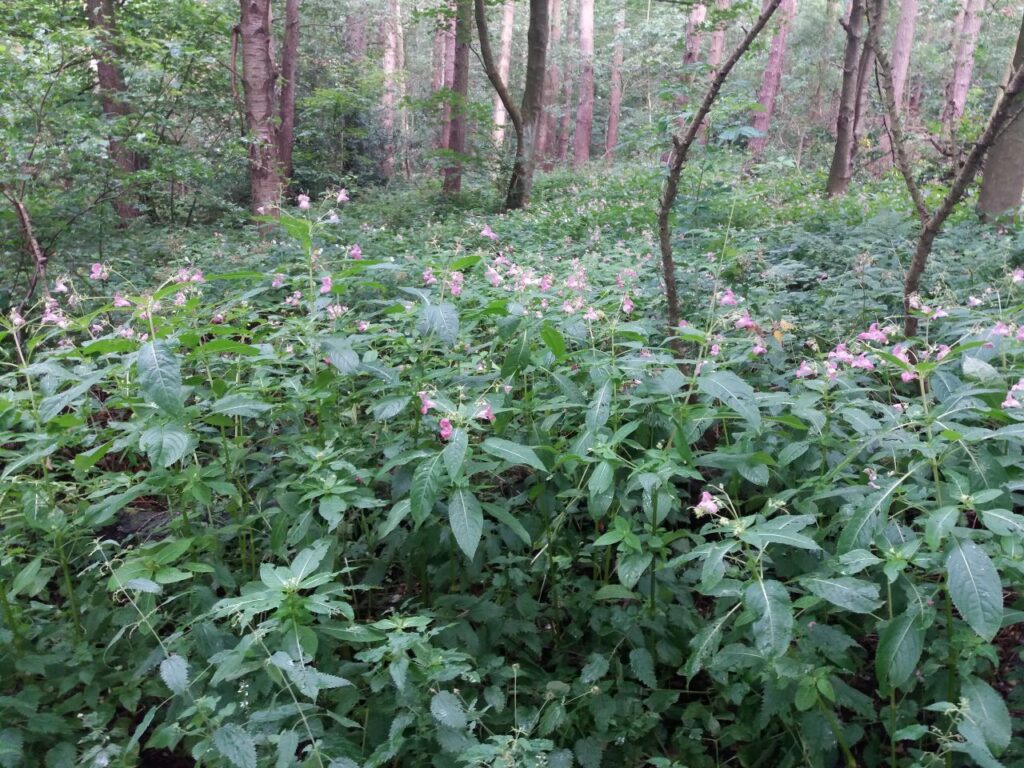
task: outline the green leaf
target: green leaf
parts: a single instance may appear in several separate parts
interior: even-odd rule
[[[945,538],[955,527],[960,517],[960,509],[956,506],[947,506],[928,512],[925,524],[925,542],[931,549],[938,549]]]
[[[172,654],[162,661],[160,667],[160,676],[169,689],[175,694],[182,695],[188,690],[189,680],[188,664],[184,658],[176,654]]]
[[[692,652],[682,670],[688,681],[698,674],[703,667],[705,661],[718,647],[721,641],[722,629],[732,614],[731,611],[716,619],[711,623],[706,623],[698,633],[690,641],[689,646]]]
[[[488,438],[480,445],[485,452],[518,465],[526,465],[543,472],[547,471],[546,467],[537,456],[531,447],[499,438]]]
[[[386,398],[374,404],[371,408],[374,419],[381,422],[385,422],[397,416],[404,410],[411,400],[409,396],[396,397]]]
[[[635,648],[630,651],[629,657],[630,663],[630,669],[634,677],[649,688],[654,689],[658,687],[658,683],[654,668],[654,664],[653,659],[649,651],[645,648]]]
[[[639,596],[635,593],[623,586],[618,584],[610,584],[602,587],[595,592],[593,599],[597,601],[609,600],[613,601],[628,600],[639,600]]]
[[[459,477],[468,449],[468,436],[466,430],[462,428],[456,428],[442,453],[443,462],[450,479],[454,480]]]
[[[231,394],[214,401],[210,409],[211,413],[235,417],[256,417],[270,410],[271,406],[267,403],[238,394]]]
[[[30,596],[36,592],[30,589],[39,574],[42,564],[42,558],[35,558],[19,571],[18,575],[11,581],[7,597],[12,599],[17,597],[23,590]],[[41,587],[37,587],[36,590],[41,589]],[[44,577],[43,582],[47,581]]]
[[[222,726],[215,731],[213,737],[213,743],[217,750],[229,763],[237,768],[257,768],[257,756],[254,741],[250,734],[244,729],[236,724],[229,723]]]
[[[467,556],[472,560],[479,544],[482,532],[483,514],[479,503],[475,497],[468,489],[459,488],[450,497],[448,507],[450,525],[458,545]]]
[[[756,617],[753,625],[755,646],[763,653],[778,656],[784,654],[788,649],[792,635],[793,619],[792,609],[788,592],[782,584],[774,580],[758,580],[747,587],[743,594],[744,606]]]
[[[189,435],[181,425],[174,423],[154,425],[143,432],[139,439],[139,447],[145,451],[151,463],[155,467],[166,468],[182,459],[188,452],[191,441]]]
[[[415,521],[419,524],[429,517],[439,496],[442,465],[442,453],[438,453],[420,463],[414,472],[410,490],[411,511]]]
[[[1000,577],[988,555],[976,544],[969,540],[954,539],[946,560],[948,586],[952,600],[961,616],[973,630],[987,641],[991,641],[1001,626],[1003,614],[1003,598]]]
[[[422,319],[419,330],[425,335],[433,334],[448,344],[454,344],[458,338],[460,325],[457,307],[451,303],[445,302],[437,305],[424,305],[422,311]]]
[[[917,613],[909,611],[881,624],[875,658],[876,674],[882,689],[898,688],[908,680],[915,670],[923,649],[925,631],[920,622]]]
[[[988,363],[976,357],[965,355],[962,359],[962,371],[965,376],[985,382],[990,382],[1001,381],[1002,377],[998,370]]]
[[[283,731],[278,737],[277,754],[275,768],[290,768],[297,763],[296,753],[299,745],[299,735],[293,730]]]
[[[714,398],[719,399],[744,418],[755,431],[759,431],[761,427],[761,419],[753,388],[731,371],[715,371],[697,378],[697,386],[700,391]]]
[[[609,662],[606,656],[596,653],[592,653],[581,671],[580,680],[587,685],[591,685],[595,683],[606,675],[609,669]]]
[[[167,344],[161,341],[149,341],[138,350],[136,361],[139,385],[147,399],[170,416],[180,416],[183,412],[184,395],[181,383],[181,373],[179,360]]]
[[[585,419],[588,430],[596,433],[608,420],[610,416],[612,394],[614,386],[613,382],[609,379],[602,384],[596,389],[594,397],[589,406]]]
[[[6,728],[0,731],[0,767],[5,768],[15,768],[22,764],[23,752],[23,737],[20,731],[13,728]]]
[[[621,584],[628,589],[632,590],[653,561],[653,554],[649,552],[621,555],[621,548],[617,566],[617,575]]]
[[[390,534],[410,513],[411,505],[410,500],[406,498],[399,501],[393,505],[379,531],[378,536],[383,538]]]
[[[319,566],[327,552],[329,545],[328,540],[319,540],[313,546],[302,550],[294,558],[289,567],[293,577],[300,581],[312,575]]]
[[[856,549],[845,553],[839,557],[840,571],[845,575],[852,575],[884,561],[865,549]]]
[[[995,755],[999,755],[1009,746],[1012,734],[1011,719],[1006,703],[1000,694],[986,683],[976,678],[971,677],[963,680],[961,687],[962,696],[967,700],[969,707],[964,719],[971,721],[981,733],[987,746]]]
[[[459,730],[467,729],[468,721],[461,702],[453,693],[446,691],[440,691],[432,697],[430,705],[431,714],[437,722],[446,727]]]
[[[76,751],[74,746],[67,742],[61,742],[47,751],[45,759],[46,768],[75,768],[76,764]],[[134,745],[129,741],[129,745],[125,752],[130,752]],[[153,718],[147,712],[150,722]],[[143,723],[147,723],[144,718]]]
[[[337,337],[326,337],[321,340],[322,348],[332,366],[344,374],[353,374],[360,369],[360,360],[358,354],[351,348],[351,343],[347,338]]]
[[[1000,536],[1016,536],[1024,540],[1024,516],[1003,509],[981,510],[981,516],[983,524],[994,533]]]
[[[540,334],[542,340],[557,360],[561,360],[565,356],[567,348],[565,340],[561,333],[547,320],[541,325]]]
[[[842,577],[831,579],[826,579],[814,577],[803,578],[801,583],[812,593],[835,605],[855,613],[870,613],[881,606],[882,602],[879,598],[879,586],[873,583],[850,577]]]
[[[796,531],[805,527],[814,519],[807,516],[783,516],[756,525],[740,532],[739,539],[760,549],[764,549],[771,544],[779,544],[807,550],[819,550],[820,546],[812,539]]]

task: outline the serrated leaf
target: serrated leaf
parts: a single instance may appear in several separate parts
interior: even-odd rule
[[[784,654],[788,648],[792,636],[793,614],[788,592],[782,584],[774,580],[758,580],[745,588],[743,598],[744,606],[756,617],[753,625],[755,646],[764,654],[777,656]]]
[[[617,564],[617,575],[621,584],[631,590],[635,587],[641,577],[653,561],[653,554],[649,552],[643,553],[632,553],[621,555],[621,549]]]
[[[231,394],[214,401],[210,409],[211,413],[234,417],[252,418],[260,415],[270,410],[271,406],[264,402],[238,394]]]
[[[548,320],[541,325],[540,332],[541,339],[552,353],[556,359],[560,360],[565,356],[567,347],[563,336]]]
[[[289,768],[297,763],[296,753],[299,745],[299,736],[295,731],[289,730],[280,734],[278,738],[275,768]]]
[[[0,731],[0,767],[5,768],[16,768],[22,764],[23,752],[23,736],[19,730],[12,728],[6,728]]]
[[[491,437],[484,440],[481,446],[486,452],[517,465],[526,465],[543,472],[548,471],[531,447],[503,439]]]
[[[180,416],[183,412],[183,395],[180,365],[178,358],[166,343],[161,341],[149,341],[138,350],[136,361],[139,385],[147,399],[170,416]]]
[[[458,730],[465,730],[468,724],[467,718],[461,702],[454,694],[448,691],[440,691],[432,697],[430,705],[431,714],[437,722],[446,727]]]
[[[654,689],[658,687],[654,667],[653,659],[649,651],[644,648],[635,648],[630,651],[629,657],[630,665],[630,669],[634,677],[649,688]]]
[[[467,556],[472,560],[479,544],[482,533],[483,513],[479,503],[475,497],[468,489],[459,488],[450,497],[448,507],[450,525],[458,545]]]
[[[973,723],[980,731],[988,748],[996,755],[1000,755],[1010,744],[1012,733],[1011,719],[1006,703],[1000,694],[986,683],[976,678],[970,677],[962,681],[961,688],[962,696],[967,700],[969,708],[965,715],[965,719]]]
[[[252,736],[243,728],[235,724],[229,723],[222,726],[215,731],[213,737],[213,742],[216,749],[229,763],[237,768],[257,768],[257,755],[255,746]]]
[[[597,653],[593,653],[588,657],[588,661],[581,671],[580,678],[581,682],[587,685],[591,685],[604,677],[609,668],[609,662],[607,657]]]
[[[1001,626],[1003,614],[1003,597],[1000,577],[987,553],[972,541],[954,539],[946,560],[948,586],[953,603],[964,620],[975,632],[986,640],[991,641]]]
[[[375,420],[383,422],[391,419],[397,416],[404,410],[411,400],[409,396],[387,398],[379,401],[371,407],[371,412]]]
[[[187,661],[181,655],[173,654],[163,660],[160,665],[160,676],[169,689],[175,694],[182,695],[188,690],[189,680],[189,674]]]
[[[45,762],[46,768],[75,768],[76,764],[76,751],[74,746],[67,742],[62,742],[48,750],[45,757]]]
[[[912,611],[908,611],[882,624],[875,660],[877,677],[883,690],[889,687],[897,688],[907,681],[914,672],[923,650],[924,632],[916,613]]]
[[[442,467],[443,463],[442,453],[438,453],[420,463],[414,472],[410,490],[411,511],[414,519],[417,523],[421,523],[429,517],[439,496]]]
[[[755,431],[759,431],[761,427],[761,416],[757,405],[753,388],[746,382],[730,371],[715,371],[697,378],[697,386],[700,391],[723,402],[736,412],[742,416]]]
[[[187,454],[191,441],[189,435],[180,424],[171,423],[169,424],[157,424],[147,429],[140,435],[139,442],[140,448],[145,451],[153,467],[167,468],[179,461]]]
[[[381,527],[378,533],[379,538],[384,538],[389,534],[409,515],[411,508],[411,504],[409,499],[403,499],[393,505]]]
[[[425,304],[422,309],[422,320],[420,324],[420,332],[426,335],[431,334],[435,335],[443,341],[452,345],[458,338],[460,325],[458,311],[454,304],[445,302],[437,305]]]
[[[596,389],[594,397],[587,410],[585,419],[587,428],[591,432],[597,432],[608,420],[610,416],[612,394],[614,387],[612,380],[607,380]]]
[[[334,337],[326,337],[321,340],[321,344],[330,364],[343,374],[351,374],[357,372],[360,368],[360,360],[358,355],[352,348],[349,339]]]
[[[442,456],[446,470],[450,479],[455,480],[460,474],[468,448],[468,436],[466,430],[462,428],[456,428],[442,452]]]
[[[883,603],[879,598],[879,589],[878,585],[862,580],[850,577],[842,577],[829,579],[814,577],[803,578],[801,583],[812,593],[835,605],[855,613],[871,613]]]

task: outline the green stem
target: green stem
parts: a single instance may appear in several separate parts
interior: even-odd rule
[[[68,561],[62,537],[58,535],[56,540],[60,565],[68,597],[70,607],[72,614],[72,623],[76,636],[79,640],[83,639],[84,633],[80,621],[81,614],[76,596],[74,590]]]
[[[819,697],[818,704],[829,723],[830,727],[845,758],[847,768],[857,768],[857,762],[852,752],[843,737],[840,725],[833,711],[825,706]]]
[[[2,615],[5,625],[10,629],[13,639],[13,644],[16,654],[19,658],[23,655],[24,645],[24,639],[21,633],[21,628],[14,615],[14,613],[7,596],[7,588],[4,581],[0,578],[0,615]]]

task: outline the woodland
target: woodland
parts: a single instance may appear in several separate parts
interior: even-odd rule
[[[993,0],[5,0],[0,8],[0,768],[1014,768],[1024,761],[1024,1]]]

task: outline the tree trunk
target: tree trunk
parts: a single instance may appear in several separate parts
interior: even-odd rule
[[[366,18],[364,14],[351,14],[345,17],[345,36],[347,49],[346,53],[350,61],[361,62],[366,58],[368,50]]]
[[[942,120],[951,136],[955,134],[955,129],[963,114],[972,77],[974,62],[974,54],[982,20],[981,12],[984,7],[984,0],[963,0],[963,5],[957,20],[955,45],[953,50],[954,66],[952,75],[946,89],[946,102],[943,113]]]
[[[848,165],[852,172],[856,165],[856,160],[863,140],[865,124],[864,117],[864,105],[869,83],[874,73],[875,67],[875,55],[870,34],[865,41],[858,66],[856,97],[854,115],[854,137],[850,147],[850,157]],[[888,0],[882,0],[887,9]],[[880,0],[868,0],[868,2],[877,2]]]
[[[515,13],[515,0],[505,0],[502,11],[502,20],[500,34],[500,51],[497,69],[502,82],[507,84],[509,79],[513,38]],[[495,146],[500,149],[504,143],[507,112],[499,94],[494,95],[493,116],[494,128],[492,136]]]
[[[579,32],[581,65],[578,106],[576,113],[576,124],[574,140],[574,167],[579,168],[589,162],[591,139],[593,124],[594,96],[594,0],[580,0]]]
[[[116,34],[116,23],[113,0],[87,0],[86,5],[87,22],[99,39],[102,50],[97,57],[97,76],[103,113],[112,123],[130,114],[132,109],[123,99],[127,90],[123,75],[117,61],[120,52],[114,38]],[[112,136],[108,139],[109,153],[123,181],[140,168],[139,158],[118,139]],[[126,190],[120,189],[114,204],[119,217],[123,224],[139,216],[139,211],[130,200]]]
[[[613,161],[618,139],[623,86],[622,71],[624,56],[624,39],[626,15],[626,10],[624,4],[617,10],[615,18],[613,51],[610,80],[609,111],[605,145],[605,159],[609,162]]]
[[[383,50],[382,65],[384,84],[381,103],[382,113],[382,128],[384,136],[383,154],[380,165],[380,173],[387,180],[392,179],[395,172],[396,150],[396,110],[398,98],[398,33],[396,27],[398,11],[398,0],[388,0],[382,22],[382,30]]]
[[[448,148],[453,157],[451,161],[444,171],[443,191],[447,194],[453,194],[461,191],[463,167],[463,158],[466,153],[469,59],[473,12],[473,0],[457,0],[456,35],[456,46],[454,60],[453,94],[455,99],[452,109],[452,117]]]
[[[1024,99],[1018,97],[1014,104],[1015,117],[997,138],[987,156],[980,190],[978,207],[983,216],[995,216],[1015,210],[1020,206],[1024,192],[1024,115],[1020,114],[1024,106]],[[1024,67],[1024,21],[1022,23],[1012,64],[1014,70]]]
[[[270,0],[240,0],[241,11],[240,34],[242,50],[243,79],[249,146],[250,184],[252,209],[255,214],[277,216],[279,208],[282,186],[276,149],[275,108],[275,83],[277,74],[273,62],[270,17]]]
[[[825,23],[822,39],[822,51],[818,63],[815,90],[812,97],[812,113],[817,121],[823,121],[825,117],[824,104],[824,95],[831,57],[833,39],[839,16],[839,0],[826,0]]]
[[[697,3],[689,15],[686,33],[683,62],[685,67],[689,68],[698,62],[703,48],[703,39],[704,35],[702,27],[707,18],[707,6],[703,3]]]
[[[920,0],[902,0],[900,8],[900,15],[892,46],[891,60],[893,71],[893,85],[897,108],[902,111],[905,106],[905,87],[908,77]]]
[[[710,37],[710,44],[707,62],[710,77],[713,78],[719,68],[724,50],[727,23],[723,21],[719,21],[716,25]],[[730,8],[731,0],[716,0],[716,7],[718,11],[725,11]]]
[[[853,0],[848,20],[845,28],[847,37],[844,57],[842,85],[840,95],[835,145],[825,192],[830,196],[839,196],[846,193],[852,174],[852,152],[856,129],[856,112],[858,96],[858,77],[863,49],[865,13],[865,0]]]
[[[535,144],[538,120],[543,112],[544,83],[546,75],[547,50],[550,26],[548,0],[530,0],[530,13],[528,31],[528,48],[525,84],[520,111],[524,137],[523,145],[517,153],[506,198],[506,209],[520,209],[528,203],[536,161]]]
[[[300,22],[300,0],[287,0],[285,15],[285,30],[282,49],[280,103],[280,125],[278,135],[278,159],[283,178],[286,184],[291,180],[293,173],[293,154],[295,123],[295,100],[298,65],[298,53]]]
[[[543,163],[543,167],[550,168],[551,162],[544,159],[553,155],[556,148],[559,119],[555,109],[556,103],[562,111],[567,107],[560,103],[561,71],[557,56],[560,51],[562,34],[561,10],[562,4],[561,0],[551,0],[549,11],[550,23],[543,114],[538,125],[538,133],[535,151],[538,163]]]
[[[561,74],[562,78],[562,89],[561,100],[562,110],[558,130],[558,135],[555,154],[556,161],[560,164],[566,163],[572,128],[571,107],[573,84],[573,71],[567,64]],[[571,41],[572,32],[576,29],[576,15],[578,11],[578,0],[565,0],[567,4],[567,10],[565,28],[567,37]],[[563,61],[568,61],[570,57],[563,56]]]
[[[781,16],[778,28],[772,40],[768,59],[757,98],[762,108],[753,116],[752,127],[762,135],[751,138],[748,146],[755,157],[762,152],[766,144],[776,98],[780,89],[785,60],[787,39],[792,20],[796,10],[796,0],[783,0],[781,7]],[[767,7],[767,2],[763,2],[763,7]]]

